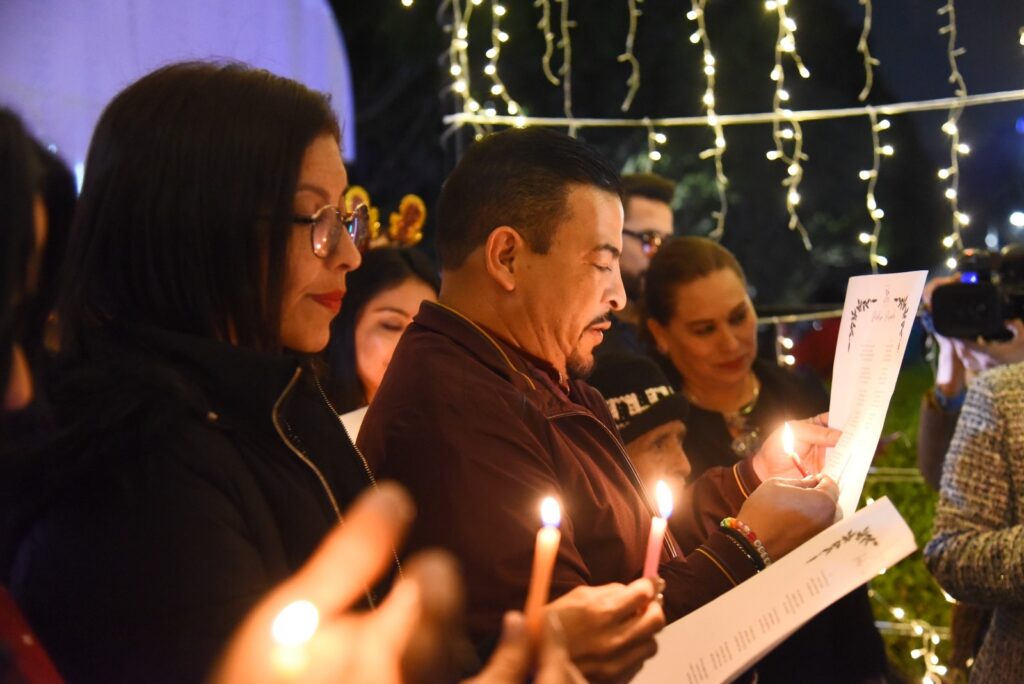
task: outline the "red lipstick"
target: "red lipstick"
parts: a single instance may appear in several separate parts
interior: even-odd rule
[[[340,311],[345,291],[339,290],[329,292],[311,295],[311,298],[318,303],[336,313]]]

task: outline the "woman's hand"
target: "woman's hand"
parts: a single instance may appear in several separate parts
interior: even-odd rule
[[[793,433],[794,441],[793,449],[800,460],[803,473],[784,448],[782,434],[785,426],[781,426],[772,433],[752,459],[755,472],[762,481],[776,477],[795,479],[802,479],[805,475],[815,475],[824,469],[826,449],[837,445],[842,432],[828,427],[828,412],[811,418],[798,421],[788,421]]]
[[[354,612],[353,607],[393,563],[394,555],[415,515],[409,496],[398,485],[382,484],[377,490],[362,496],[346,514],[345,522],[331,532],[309,560],[297,573],[278,586],[251,612],[233,638],[212,679],[215,684],[276,684],[280,682],[348,682],[352,684],[452,681],[462,604],[461,586],[453,560],[439,552],[422,553],[404,567],[404,576],[375,612]],[[284,608],[299,600],[311,603],[320,615],[313,635],[301,645],[283,646],[272,637],[272,626]]]

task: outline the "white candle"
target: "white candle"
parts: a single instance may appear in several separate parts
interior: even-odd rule
[[[784,425],[782,437],[783,448],[786,453],[793,461],[797,469],[804,478],[808,475],[804,468],[801,460],[799,456],[795,451],[794,444],[794,436],[791,427],[787,421]]]
[[[659,480],[656,485],[655,494],[660,515],[653,516],[648,544],[644,569],[644,577],[651,578],[658,576],[658,570],[667,522],[672,512],[673,506],[673,498],[670,487],[663,481]]]
[[[561,537],[559,527],[561,519],[561,509],[556,499],[547,496],[541,504],[541,517],[543,525],[537,534],[531,577],[525,608],[525,618],[528,630],[536,639],[542,631],[544,605],[548,602],[552,574]]]

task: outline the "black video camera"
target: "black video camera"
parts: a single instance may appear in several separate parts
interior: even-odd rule
[[[958,260],[959,282],[937,287],[932,294],[931,313],[936,333],[947,337],[973,340],[979,338],[1003,342],[1014,337],[1006,327],[1006,322],[1015,319],[1024,318],[1024,245],[1008,245],[1000,253],[971,249],[965,250]]]

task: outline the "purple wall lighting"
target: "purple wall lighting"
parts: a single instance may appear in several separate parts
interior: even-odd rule
[[[100,0],[69,2],[62,0],[1,0],[0,5],[0,104],[17,111],[42,142],[58,152],[80,177],[92,130],[105,104],[126,85],[163,64],[190,59],[226,59],[242,61],[297,80],[314,89],[329,93],[343,128],[343,149],[346,160],[355,159],[355,125],[351,74],[343,38],[327,0]]]

